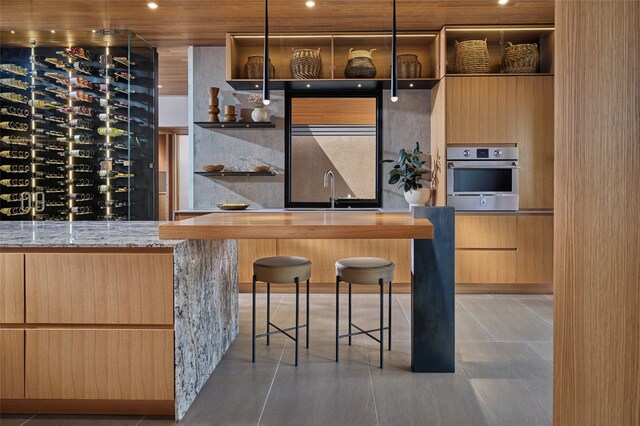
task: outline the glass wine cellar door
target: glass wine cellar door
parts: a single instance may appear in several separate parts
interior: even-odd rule
[[[85,33],[11,33],[5,30],[0,36],[0,220],[155,220],[157,214],[155,165],[157,161],[156,137],[157,131],[157,53],[153,47],[131,32],[105,30]]]

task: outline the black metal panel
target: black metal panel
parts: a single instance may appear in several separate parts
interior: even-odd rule
[[[428,218],[434,226],[434,238],[430,240],[421,239],[412,241],[412,321],[412,371],[417,372],[455,372],[455,210],[451,207],[419,207],[412,210],[413,218]]]

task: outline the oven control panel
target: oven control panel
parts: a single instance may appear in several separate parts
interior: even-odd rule
[[[447,160],[511,160],[518,161],[518,147],[513,147],[451,147],[447,149]]]

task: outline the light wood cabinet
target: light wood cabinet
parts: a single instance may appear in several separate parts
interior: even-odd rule
[[[457,250],[456,254],[455,277],[456,283],[476,283],[507,284],[516,282],[516,250]]]
[[[89,254],[77,253],[29,253],[25,255],[26,289],[26,318],[28,323],[107,324],[173,324],[173,255],[169,253],[126,254],[94,253]]]
[[[26,331],[26,398],[43,399],[172,400],[174,396],[174,387],[173,330],[85,329],[40,329]]]
[[[460,214],[456,216],[455,233],[455,244],[457,249],[515,249],[517,245],[517,217],[514,215],[462,215]]]
[[[5,329],[0,331],[0,398],[13,399],[24,399],[24,330],[9,330]]]
[[[24,323],[24,254],[20,253],[0,253],[0,323]]]
[[[251,283],[253,275],[253,262],[259,258],[276,256],[276,239],[255,239],[253,240],[238,240],[238,275],[240,283]]]
[[[553,76],[520,76],[517,81],[517,112],[518,134],[517,141],[519,152],[520,171],[519,176],[519,209],[553,209],[554,161],[554,83]]]
[[[518,246],[517,283],[522,284],[552,283],[553,279],[553,216],[549,215],[521,215],[518,219]]]
[[[518,132],[517,127],[517,98],[516,93],[517,77],[509,77],[503,76],[483,77],[446,77],[446,144],[469,145],[482,145],[513,144],[517,143]]]

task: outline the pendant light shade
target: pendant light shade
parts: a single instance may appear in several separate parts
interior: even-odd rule
[[[398,90],[397,67],[397,45],[396,12],[396,0],[393,0],[393,12],[391,50],[392,57],[391,78],[391,102],[397,102],[398,98]]]
[[[266,105],[270,104],[269,74],[270,72],[269,49],[269,37],[268,14],[268,0],[265,0],[265,10],[264,33],[264,38],[263,79],[263,103]]]

